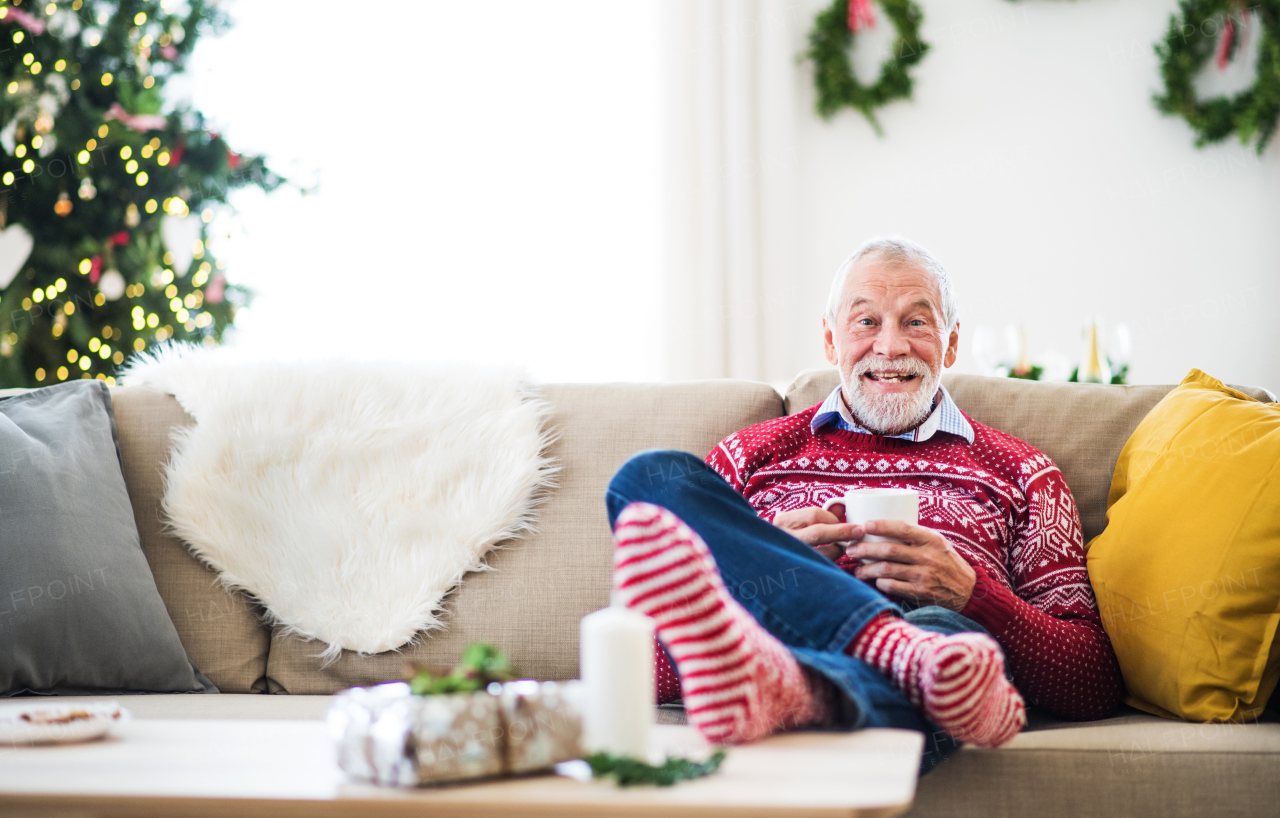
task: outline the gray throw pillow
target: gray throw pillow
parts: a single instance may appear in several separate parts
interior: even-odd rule
[[[190,662],[162,602],[141,547],[119,459],[117,436],[108,388],[103,382],[80,380],[0,399],[0,695],[171,692],[218,692]]]

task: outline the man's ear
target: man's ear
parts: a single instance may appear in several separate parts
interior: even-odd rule
[[[944,358],[944,367],[950,367],[955,363],[958,354],[959,336],[959,323],[958,321],[949,336],[948,345]]]
[[[835,349],[832,329],[828,324],[825,315],[822,319],[824,345],[826,358],[831,365],[838,365],[838,357]]]

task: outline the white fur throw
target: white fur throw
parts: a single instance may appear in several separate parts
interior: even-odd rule
[[[555,470],[544,455],[549,440],[543,426],[547,410],[515,371],[416,367],[412,364],[341,361],[290,363],[248,361],[227,351],[172,346],[131,366],[124,382],[172,393],[198,424],[175,435],[162,507],[174,532],[233,589],[242,589],[263,603],[272,622],[297,635],[329,643],[323,658],[331,661],[344,649],[373,654],[408,644],[419,631],[438,627],[442,598],[470,571],[484,570],[483,557],[498,542],[532,529],[534,506]]]

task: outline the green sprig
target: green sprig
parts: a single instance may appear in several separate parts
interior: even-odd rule
[[[428,669],[411,666],[407,668],[411,693],[417,695],[443,695],[474,692],[483,689],[493,682],[504,682],[517,678],[505,653],[488,643],[473,643],[465,649],[460,663],[444,676],[433,675]]]
[[[641,785],[671,786],[680,781],[694,779],[711,775],[717,771],[727,754],[725,750],[717,750],[704,762],[699,763],[682,758],[669,758],[660,766],[654,766],[633,758],[601,753],[592,754],[584,759],[590,766],[595,777],[614,777],[618,785],[623,787]]]

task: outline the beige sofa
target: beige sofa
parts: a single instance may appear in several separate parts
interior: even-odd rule
[[[488,559],[494,571],[471,575],[448,601],[447,628],[398,653],[362,657],[348,653],[326,667],[317,657],[321,646],[277,633],[262,624],[256,604],[242,595],[223,591],[215,577],[165,531],[159,512],[163,468],[173,430],[193,422],[170,396],[139,388],[113,388],[123,466],[145,552],[171,617],[192,660],[222,690],[222,695],[142,696],[128,702],[136,717],[320,718],[327,693],[398,678],[406,661],[451,667],[466,644],[483,639],[504,648],[524,674],[550,680],[576,677],[578,620],[608,602],[612,545],[602,502],[607,480],[631,453],[654,446],[704,454],[731,431],[816,404],[835,386],[833,371],[802,373],[783,397],[767,385],[736,381],[643,385],[548,385],[544,393],[554,410],[551,422],[560,434],[552,452],[562,466],[558,487],[543,507],[537,535],[507,544]],[[912,815],[1017,816],[1249,816],[1280,811],[1280,724],[1197,725],[1168,721],[1124,709],[1113,718],[1093,723],[1062,723],[1040,713],[1012,744],[998,751],[964,748],[921,781]],[[1101,532],[1112,467],[1130,431],[1170,387],[1055,385],[958,375],[945,380],[957,403],[976,419],[1029,441],[1058,462],[1080,505],[1086,539]],[[1245,389],[1266,400],[1265,390]]]

